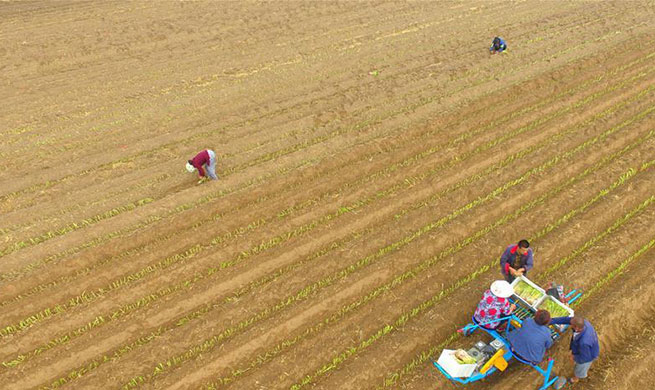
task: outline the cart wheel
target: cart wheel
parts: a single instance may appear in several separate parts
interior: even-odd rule
[[[566,377],[563,377],[561,376],[554,382],[553,387],[555,389],[561,389],[567,382],[567,381]]]

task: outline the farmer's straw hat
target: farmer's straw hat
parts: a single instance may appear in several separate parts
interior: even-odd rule
[[[503,298],[509,298],[514,292],[512,287],[507,281],[503,280],[496,280],[491,284],[490,289],[493,294],[498,297]]]

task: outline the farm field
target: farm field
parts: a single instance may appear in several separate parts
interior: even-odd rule
[[[447,346],[468,345],[455,331],[467,323],[488,284],[500,277],[498,259],[506,246],[525,237],[535,250],[535,267],[528,276],[541,285],[553,280],[584,292],[573,308],[593,323],[601,340],[601,355],[577,389],[626,389],[655,387],[650,370],[655,340],[655,1],[484,1],[440,2],[146,2],[44,1],[0,2],[0,293],[0,380],[3,389],[455,389],[429,363]],[[540,376],[528,367],[512,364],[507,371],[469,389],[539,388]],[[196,185],[197,176],[185,171],[184,163],[206,147],[217,151],[219,181]],[[571,375],[567,340],[552,347],[556,373]],[[487,49],[495,34],[507,39],[509,52],[490,56]]]

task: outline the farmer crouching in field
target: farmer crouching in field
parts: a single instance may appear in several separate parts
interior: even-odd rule
[[[187,161],[186,167],[187,171],[191,173],[197,170],[200,178],[198,185],[208,180],[208,176],[213,180],[217,180],[218,178],[215,171],[216,165],[216,156],[214,151],[208,149],[200,152],[192,159]]]
[[[498,53],[502,53],[506,51],[507,47],[506,43],[503,39],[499,37],[495,37],[492,42],[492,44],[489,50],[490,50],[490,54]]]
[[[588,371],[592,363],[599,355],[599,346],[598,337],[592,325],[586,320],[581,317],[557,317],[552,319],[551,324],[570,324],[570,327],[573,332],[570,343],[570,348],[574,365],[574,375],[568,380],[572,383],[575,383],[582,379],[587,377]],[[555,387],[559,389],[567,382],[564,379],[557,382]]]
[[[506,322],[499,322],[495,321],[502,317],[507,316],[512,313],[516,306],[510,303],[508,299],[513,293],[513,289],[508,282],[502,280],[498,280],[493,282],[488,290],[484,293],[482,298],[477,307],[473,317],[473,321],[480,326],[490,330],[496,330],[500,331],[504,330]]]
[[[535,314],[534,318],[529,318],[523,321],[521,328],[509,332],[507,339],[510,343],[512,349],[512,353],[520,359],[529,363],[536,365],[542,361],[548,348],[552,345],[553,341],[548,326],[551,320],[549,311],[543,310],[538,310]]]
[[[527,275],[527,273],[533,266],[533,252],[528,241],[524,239],[515,244],[509,245],[504,252],[501,257],[500,263],[501,267],[501,272],[507,281],[510,283],[519,275]]]

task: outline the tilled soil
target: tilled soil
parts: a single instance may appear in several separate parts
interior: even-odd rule
[[[594,324],[601,340],[601,356],[578,389],[622,389],[655,386],[647,371],[653,356],[653,225],[655,221],[655,77],[653,40],[655,9],[650,2],[474,2],[454,3],[174,2],[11,2],[0,5],[2,96],[0,135],[0,233],[0,379],[6,389],[188,389],[387,389],[455,388],[429,364],[445,346],[468,345],[455,330],[467,323],[484,289],[499,276],[498,259],[506,245],[526,237],[535,249],[535,267],[529,277],[540,283],[554,280],[584,292],[574,309]],[[205,147],[217,151],[219,181],[199,185],[183,163]],[[534,370],[514,364],[506,371],[470,388],[540,387]],[[556,373],[571,375],[566,341],[552,347]],[[509,52],[490,56],[487,46],[495,34],[508,40]]]

